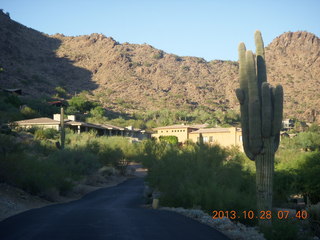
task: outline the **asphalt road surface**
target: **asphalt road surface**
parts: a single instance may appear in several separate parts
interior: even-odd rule
[[[134,178],[126,181],[117,186],[98,190],[90,193],[79,200],[67,203],[54,205],[28,211],[6,219],[0,222],[0,240],[19,239],[27,240],[31,239],[48,240],[54,239],[57,240],[77,240],[81,239],[92,240],[104,239],[127,240],[156,240],[160,239],[167,240],[226,240],[228,238],[216,230],[191,219],[173,212],[161,210],[155,210],[142,207],[143,201],[142,195],[144,187],[143,178]]]

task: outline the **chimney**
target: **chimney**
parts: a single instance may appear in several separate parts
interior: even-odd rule
[[[60,121],[60,114],[54,114],[53,116],[53,120]]]
[[[76,119],[75,115],[69,115],[67,116],[68,120],[75,121]]]

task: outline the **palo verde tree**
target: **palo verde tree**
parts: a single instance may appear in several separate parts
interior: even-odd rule
[[[244,150],[248,158],[255,161],[256,169],[256,183],[257,205],[257,210],[260,215],[264,211],[272,211],[272,194],[273,184],[274,162],[274,157],[279,145],[280,135],[280,131],[282,123],[283,107],[283,89],[281,85],[273,87],[267,83],[267,79],[265,59],[264,46],[260,31],[255,31],[256,54],[254,55],[251,51],[247,50],[244,43],[239,43],[239,70],[240,88],[236,89],[236,94],[240,103],[242,134],[243,144]],[[271,225],[271,219],[269,220],[262,220],[259,222],[260,226],[267,226]]]

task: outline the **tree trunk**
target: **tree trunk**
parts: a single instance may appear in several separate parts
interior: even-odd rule
[[[61,107],[60,120],[60,135],[61,149],[64,149],[65,141],[65,134],[64,119],[64,109],[65,108]]]

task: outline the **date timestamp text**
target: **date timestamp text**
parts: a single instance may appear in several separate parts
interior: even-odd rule
[[[212,210],[213,215],[212,217],[213,219],[217,219],[228,218],[232,220],[241,219],[253,219],[268,220],[273,218],[282,219],[306,219],[308,218],[308,214],[306,210],[301,210],[296,212],[295,215],[290,214],[290,212],[285,210],[280,210],[275,212],[269,211],[259,211],[257,214],[256,212],[252,210],[239,212],[233,210],[229,211],[215,210],[213,212]]]

